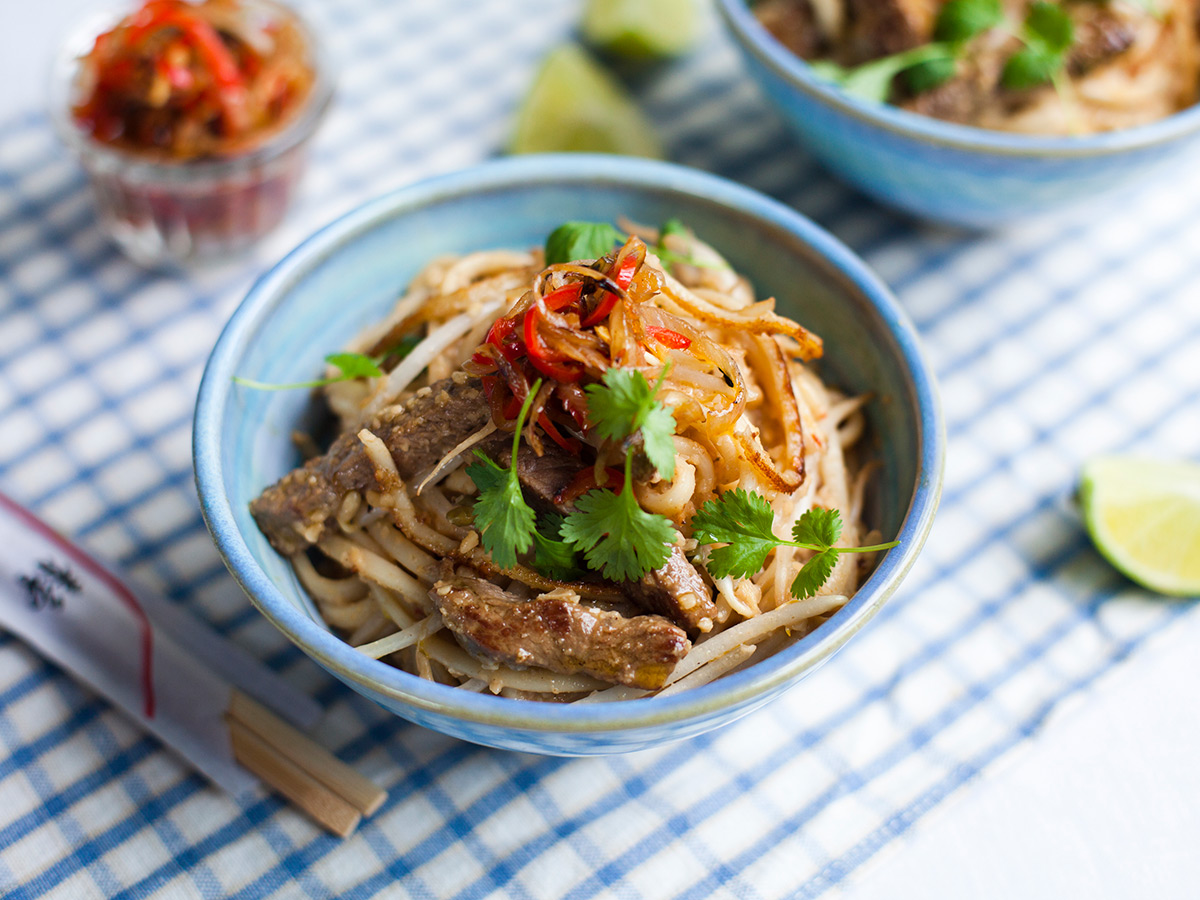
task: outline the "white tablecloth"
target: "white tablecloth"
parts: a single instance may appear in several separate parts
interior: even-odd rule
[[[186,452],[190,407],[205,349],[254,274],[331,216],[386,189],[493,154],[539,56],[573,27],[573,2],[311,3],[343,65],[342,96],[321,137],[302,199],[284,228],[245,260],[176,281],[137,273],[96,235],[79,173],[59,152],[40,111],[48,53],[87,0],[50,0],[5,7],[0,23],[0,397],[0,488],[212,622],[330,706],[323,739],[393,792],[389,805],[352,840],[340,845],[270,798],[243,809],[205,786],[114,712],[8,638],[0,647],[0,894],[7,896],[377,896],[400,883],[414,896],[806,897],[843,891],[856,898],[1196,896],[1196,759],[1200,733],[1189,699],[1199,625],[1189,606],[1144,594],[1113,573],[1088,546],[1068,500],[1079,462],[1096,452],[1132,447],[1200,457],[1197,174],[1187,171],[1085,211],[988,236],[963,235],[917,226],[858,197],[812,166],[742,76],[729,43],[715,34],[700,55],[639,82],[676,160],[742,180],[800,208],[843,238],[891,283],[921,329],[942,382],[951,442],[945,505],[923,559],[878,622],[783,701],[708,740],[613,760],[553,761],[480,750],[404,725],[337,686],[281,641],[224,576],[197,518]]]

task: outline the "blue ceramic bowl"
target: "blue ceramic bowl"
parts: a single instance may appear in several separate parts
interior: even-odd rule
[[[230,570],[262,613],[316,661],[356,690],[406,719],[470,741],[493,746],[554,755],[592,755],[639,749],[700,734],[743,715],[771,700],[827,659],[870,619],[901,582],[926,538],[940,494],[944,430],[933,376],[921,354],[914,328],[887,290],[843,245],[790,209],[745,188],[703,173],[661,163],[606,156],[515,157],[417,184],[368,203],[312,236],[259,281],[232,317],[212,353],[201,385],[194,423],[194,464],[200,500],[209,529]],[[430,683],[356,652],[324,627],[285,560],[276,555],[253,523],[246,504],[299,461],[288,436],[311,404],[306,391],[262,392],[234,385],[234,374],[271,383],[311,379],[325,354],[337,349],[364,325],[380,318],[423,264],[437,254],[539,245],[553,228],[567,220],[612,220],[623,214],[648,223],[679,216],[753,279],[762,295],[776,294],[783,310],[825,337],[824,378],[853,392],[872,391],[880,398],[868,406],[874,454],[883,462],[869,514],[886,535],[900,538],[850,603],[817,631],[769,659],[710,685],[669,698],[577,706],[528,702],[472,693]]]
[[[1200,131],[1200,105],[1145,126],[1091,136],[1067,138],[1016,135],[948,123],[886,105],[855,98],[814,75],[808,65],[777,41],[756,19],[744,0],[717,0],[721,13],[744,55],[750,73],[804,145],[831,170],[866,193],[887,204],[932,220],[974,227],[990,227],[1060,209],[1138,181],[1195,149]]]

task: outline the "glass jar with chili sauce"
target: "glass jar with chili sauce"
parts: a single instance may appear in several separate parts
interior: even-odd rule
[[[295,13],[270,0],[150,0],[106,29],[94,24],[67,44],[55,65],[52,101],[58,131],[80,159],[90,177],[101,226],[132,259],[145,265],[227,255],[242,249],[279,224],[303,169],[307,145],[333,96],[330,75],[313,33]]]

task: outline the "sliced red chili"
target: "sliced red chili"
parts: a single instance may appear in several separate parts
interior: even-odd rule
[[[573,454],[577,454],[580,449],[580,442],[562,434],[545,413],[541,413],[538,418],[538,423],[546,434],[557,444],[566,451]]]
[[[686,336],[671,329],[659,326],[648,325],[645,329],[648,335],[661,344],[674,349],[685,349],[691,346],[692,340]]]
[[[523,325],[523,335],[530,364],[542,374],[564,383],[577,381],[582,377],[583,371],[578,365],[553,357],[543,345],[537,330],[537,325],[542,316],[537,307],[533,306],[525,314]]]
[[[613,270],[608,273],[610,278],[622,289],[627,290],[631,284],[639,262],[635,254],[630,253],[625,256]],[[607,317],[618,301],[619,296],[611,292],[603,292],[598,305],[580,324],[584,327],[591,327],[601,322]]]
[[[612,484],[614,492],[619,494],[624,487],[622,473],[611,467],[604,468],[605,479],[601,482],[596,481],[595,466],[589,466],[578,472],[566,486],[555,495],[555,503],[561,505],[571,503],[592,490]]]
[[[513,394],[507,403],[503,408],[503,414],[506,420],[515,420],[519,414],[523,401]]]
[[[517,332],[516,323],[511,319],[503,317],[496,320],[492,325],[485,339],[485,343],[490,344],[495,347],[509,362],[513,362],[520,357],[523,351]]]
[[[563,286],[544,296],[542,301],[548,309],[558,311],[576,302],[580,299],[582,288],[582,283],[575,282]]]
[[[613,270],[608,273],[615,283],[624,290],[628,290],[631,284],[639,263],[637,256],[633,253],[628,253]]]
[[[585,318],[581,323],[581,327],[591,327],[603,321],[610,313],[615,306],[619,299],[618,295],[610,292],[603,292],[599,304],[590,315]]]

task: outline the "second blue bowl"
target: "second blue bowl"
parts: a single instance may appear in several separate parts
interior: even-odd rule
[[[972,227],[991,227],[1061,209],[1135,183],[1200,147],[1200,105],[1154,123],[1135,128],[1075,138],[1045,137],[1011,134],[944,122],[888,105],[855,98],[813,74],[809,66],[780,43],[758,22],[745,0],[717,0],[721,13],[744,55],[750,73],[799,139],[823,164],[857,188],[887,204],[930,220]]]

